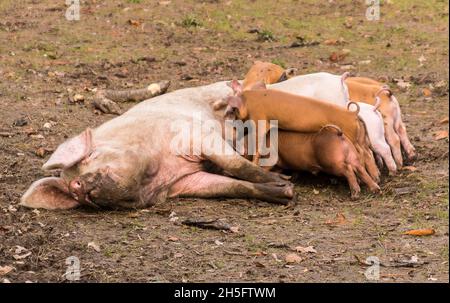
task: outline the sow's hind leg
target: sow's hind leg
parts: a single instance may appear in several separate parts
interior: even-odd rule
[[[292,188],[287,188],[278,184],[269,183],[261,184],[234,179],[226,176],[217,175],[205,172],[198,172],[187,176],[176,182],[169,190],[169,197],[184,197],[207,198],[252,198],[269,202],[283,204],[288,204],[293,195]]]

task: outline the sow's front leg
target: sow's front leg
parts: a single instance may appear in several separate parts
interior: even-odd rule
[[[265,171],[265,170],[249,161],[240,155],[227,143],[222,138],[218,133],[214,135],[213,141],[222,143],[220,144],[213,144],[213,146],[206,144],[202,145],[202,157],[204,157],[235,177],[241,179],[255,183],[264,183],[275,182],[282,186],[292,186],[292,184],[283,176],[279,174]]]
[[[217,175],[205,172],[198,172],[185,177],[178,181],[170,188],[169,197],[185,197],[208,198],[252,198],[269,202],[287,205],[292,198],[293,194],[293,187],[285,186],[278,186],[278,184],[264,183],[266,184],[253,183],[235,179],[225,176]]]

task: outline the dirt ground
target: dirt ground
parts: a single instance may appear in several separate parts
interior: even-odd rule
[[[64,16],[66,8],[64,0],[1,0],[0,5],[0,270],[0,281],[21,282],[65,281],[66,258],[74,256],[80,259],[81,281],[122,282],[148,282],[257,281],[290,282],[367,281],[365,259],[371,256],[380,259],[380,282],[449,282],[448,245],[448,109],[448,1],[382,0],[380,21],[367,21],[365,1],[271,1],[223,0],[195,1],[97,0],[81,1],[81,21],[67,21]],[[171,90],[235,78],[241,78],[255,59],[271,61],[286,67],[297,67],[300,73],[327,71],[340,74],[346,71],[379,79],[392,86],[399,100],[410,137],[418,152],[418,159],[395,177],[384,176],[381,185],[383,194],[374,196],[365,191],[359,200],[351,202],[345,181],[324,176],[314,177],[304,172],[294,178],[297,205],[286,207],[253,200],[222,200],[176,199],[150,209],[131,211],[94,211],[87,209],[64,211],[34,211],[18,206],[21,195],[34,180],[50,175],[40,169],[46,158],[65,139],[89,127],[94,127],[114,116],[96,113],[91,104],[93,89],[143,87],[155,81],[171,79]],[[186,227],[179,222],[194,217],[223,219],[238,229],[237,233]],[[403,235],[405,231],[418,228],[434,228],[435,235],[421,237]],[[285,258],[299,247],[314,247],[310,252],[296,252],[301,259],[299,263],[287,263]],[[334,53],[347,55],[336,63],[329,57]],[[85,102],[71,102],[75,94],[84,95]],[[134,104],[120,104],[125,109]],[[14,268],[6,274],[6,266]]]

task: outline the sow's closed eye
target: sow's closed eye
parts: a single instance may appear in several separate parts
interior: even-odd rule
[[[92,149],[92,132],[89,128],[79,135],[68,140],[59,146],[56,150],[51,156],[49,160],[41,167],[45,170],[49,170],[61,168],[64,169],[72,166],[79,162],[91,153]]]

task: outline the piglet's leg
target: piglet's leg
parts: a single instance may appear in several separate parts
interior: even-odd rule
[[[366,184],[371,192],[380,192],[381,190],[377,183],[370,177],[365,168],[361,165],[355,165],[354,168],[354,170],[356,174],[361,180],[362,182]]]
[[[256,183],[260,183],[277,182],[281,185],[289,184],[291,187],[291,183],[287,181],[280,175],[272,172],[268,172],[239,155],[231,146],[222,139],[221,135],[217,133],[214,136],[214,140],[220,140],[221,144],[214,144],[214,146],[206,145],[202,145],[202,157],[212,162],[230,174],[237,178]]]
[[[273,183],[257,184],[228,177],[204,172],[198,172],[185,177],[178,181],[170,188],[169,197],[185,197],[208,198],[251,198],[279,204],[286,204],[293,198],[293,190],[291,186],[287,185],[281,186],[277,183]]]
[[[389,146],[386,142],[378,141],[380,142],[374,142],[372,145],[373,149],[377,156],[381,156],[389,171],[390,176],[391,175],[395,175],[397,170],[397,168],[394,160],[392,156],[391,150]]]
[[[400,169],[403,165],[403,161],[401,151],[400,139],[391,124],[390,125],[389,123],[385,125],[385,137],[387,142],[391,149],[392,154],[398,169]]]
[[[346,178],[350,188],[351,192],[351,198],[353,199],[357,199],[359,196],[361,190],[359,185],[355,174],[351,165],[345,165],[345,167],[343,173],[343,174]]]
[[[400,120],[397,127],[396,125],[396,131],[400,139],[401,145],[405,151],[407,156],[408,161],[412,161],[415,160],[416,156],[416,152],[414,147],[411,143],[408,137],[404,123]]]

